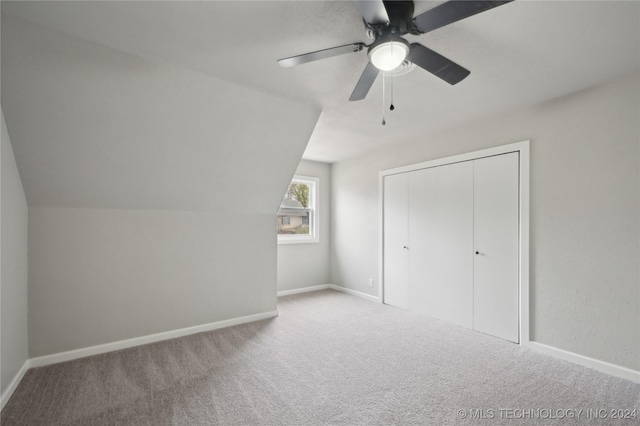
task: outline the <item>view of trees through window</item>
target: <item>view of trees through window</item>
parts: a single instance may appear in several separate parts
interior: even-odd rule
[[[310,202],[311,189],[309,184],[304,182],[298,182],[294,180],[289,186],[281,205],[277,219],[278,235],[285,235],[291,234],[296,235],[310,235],[310,227],[313,211]]]

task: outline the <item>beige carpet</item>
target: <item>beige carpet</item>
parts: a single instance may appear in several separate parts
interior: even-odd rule
[[[36,369],[29,370],[0,417],[1,426],[26,425],[279,425],[526,424],[640,424],[639,420],[610,420],[611,410],[637,410],[640,417],[640,385],[523,349],[511,343],[388,306],[365,301],[343,293],[328,290],[279,298],[280,317]]]

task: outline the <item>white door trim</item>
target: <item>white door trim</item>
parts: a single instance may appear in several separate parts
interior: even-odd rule
[[[526,347],[529,343],[529,325],[530,321],[529,302],[529,208],[530,141],[526,141],[503,145],[491,148],[428,161],[386,170],[379,172],[379,253],[379,301],[383,304],[384,280],[384,237],[383,233],[384,213],[384,176],[402,173],[449,164],[466,161],[518,151],[519,155],[519,344]]]

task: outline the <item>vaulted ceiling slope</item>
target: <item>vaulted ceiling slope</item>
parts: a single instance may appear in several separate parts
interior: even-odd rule
[[[367,42],[359,11],[353,1],[262,1],[78,2],[2,2],[2,9],[16,17],[130,54],[215,76],[223,80],[318,106],[322,112],[305,152],[305,158],[333,162],[353,157],[392,143],[420,139],[428,140],[429,135],[478,119],[576,92],[638,71],[640,67],[640,1],[540,1],[518,0],[417,37],[408,37],[409,41],[417,41],[453,60],[471,71],[470,76],[453,87],[420,69],[393,80],[395,112],[386,111],[387,125],[382,127],[382,80],[379,76],[366,99],[358,102],[347,101],[367,61],[365,52],[340,56],[287,69],[277,67],[276,59],[353,42]],[[415,14],[423,13],[443,1],[416,1]]]
[[[212,76],[141,57],[36,25],[5,13],[2,2],[2,105],[28,201],[31,206],[129,209],[247,211],[273,215],[295,170],[319,115],[317,107],[224,81]]]

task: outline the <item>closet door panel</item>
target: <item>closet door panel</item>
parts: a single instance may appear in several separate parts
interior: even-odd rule
[[[437,246],[435,252],[436,275],[435,280],[438,318],[469,328],[473,328],[473,220],[473,162],[462,162],[435,168],[437,175],[436,196]]]
[[[405,248],[408,244],[408,173],[385,176],[384,181],[383,247],[384,265],[384,290],[383,297],[384,303],[406,309],[408,308],[408,250]]]
[[[437,282],[438,231],[437,202],[437,172],[435,168],[414,171],[409,173],[409,242],[408,246],[409,262],[409,310],[434,317],[438,317]]]
[[[518,303],[519,295],[518,275],[519,263],[518,259],[519,247],[519,153],[509,153],[474,161],[474,244],[475,248],[474,261],[474,329],[515,342],[519,341],[518,327],[519,323]]]

